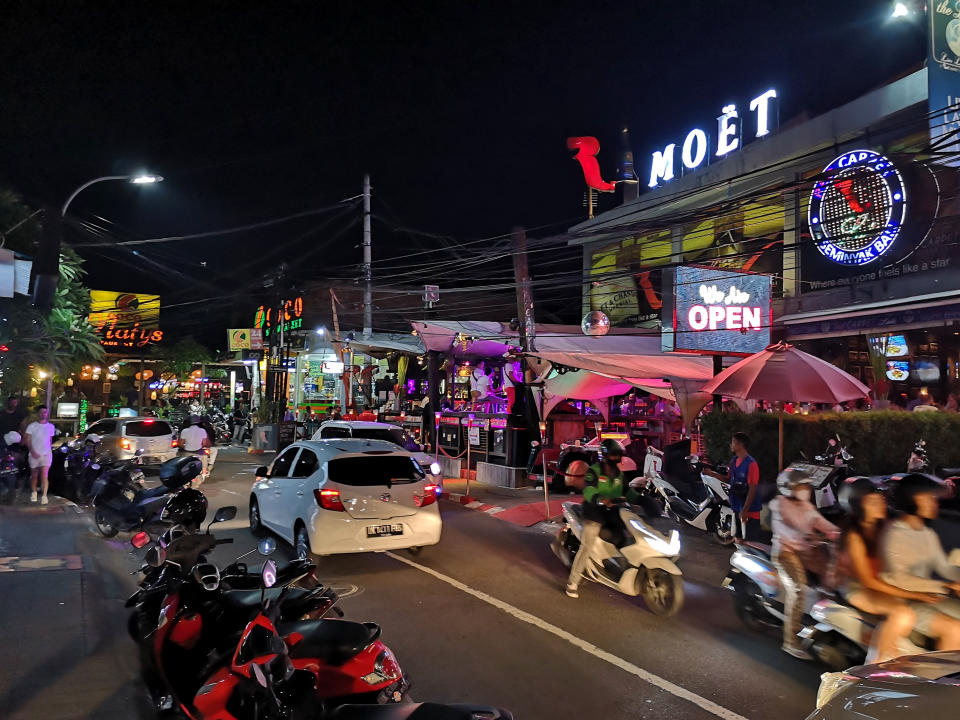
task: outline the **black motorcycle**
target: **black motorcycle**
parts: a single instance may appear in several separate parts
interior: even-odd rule
[[[113,537],[120,531],[130,531],[152,524],[158,524],[161,512],[171,494],[181,489],[202,472],[202,465],[199,459],[193,456],[185,456],[171,459],[160,466],[160,485],[151,489],[145,489],[143,472],[138,468],[141,450],[134,459],[120,462],[104,458],[100,460],[101,471],[92,489],[95,525],[103,537]]]

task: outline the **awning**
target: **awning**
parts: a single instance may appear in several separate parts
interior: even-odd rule
[[[800,313],[784,316],[774,322],[785,327],[787,340],[798,340],[866,334],[884,334],[898,330],[917,329],[949,325],[960,322],[960,299],[955,291],[916,297],[902,305],[896,305],[896,299],[888,302],[848,306],[827,311]]]

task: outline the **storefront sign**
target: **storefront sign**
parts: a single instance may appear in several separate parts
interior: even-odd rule
[[[256,310],[254,327],[261,330],[264,337],[270,337],[272,333],[283,332],[302,329],[302,318],[304,305],[302,296],[292,299],[284,300],[276,307],[261,306]]]
[[[664,350],[712,354],[753,354],[768,346],[770,341],[770,325],[771,277],[767,275],[726,271],[703,267],[679,267],[669,274],[673,289],[664,306],[671,315],[664,317],[662,337]]]
[[[229,351],[233,352],[251,348],[250,337],[251,330],[248,328],[240,329],[228,329],[228,347]]]
[[[877,260],[889,251],[901,233],[906,212],[906,194],[902,177],[891,161],[878,153],[867,150],[855,150],[837,157],[823,171],[825,177],[814,185],[808,208],[808,221],[812,237],[819,251],[830,260],[841,265],[863,265]]]
[[[321,369],[322,374],[341,375],[344,371],[344,363],[337,361],[323,361]]]
[[[671,143],[652,153],[648,186],[653,188],[673,179],[678,172],[693,171],[709,162],[710,154],[719,159],[741,148],[745,140],[742,131],[742,121],[740,112],[734,103],[723,107],[717,120],[718,126],[716,141],[712,146],[707,132],[700,128],[690,129],[680,147],[681,170],[676,162],[677,144]],[[776,101],[777,95],[776,90],[770,89],[749,101],[749,109],[755,118],[749,134],[759,139],[769,134],[779,123]]]
[[[927,67],[930,140],[938,155],[937,163],[954,166],[960,165],[960,75],[960,4],[954,0],[933,0],[929,5],[929,50]]]
[[[101,345],[109,351],[116,352],[138,349],[162,341],[163,333],[159,328],[160,297],[156,295],[151,295],[108,291],[90,290],[91,308],[88,319],[99,337]]]

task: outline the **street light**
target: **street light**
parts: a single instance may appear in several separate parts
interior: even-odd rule
[[[80,186],[68,197],[61,210],[61,216],[65,216],[70,205],[77,195],[90,186],[101,182],[110,181],[124,181],[138,185],[153,184],[161,182],[163,180],[162,176],[149,174],[139,174],[137,175],[115,175],[98,177],[88,181]]]

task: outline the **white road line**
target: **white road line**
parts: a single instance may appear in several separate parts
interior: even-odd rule
[[[674,696],[690,702],[715,716],[724,720],[748,720],[745,717],[598,647],[538,617],[428,567],[391,552],[386,552],[385,555],[419,570],[503,611],[508,614],[568,642],[579,649],[599,659],[607,662]]]

